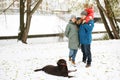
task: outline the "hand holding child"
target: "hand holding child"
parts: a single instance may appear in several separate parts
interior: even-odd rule
[[[84,20],[83,19],[82,24],[86,23],[86,20]]]

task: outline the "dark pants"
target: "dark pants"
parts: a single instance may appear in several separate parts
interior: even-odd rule
[[[90,46],[92,45],[89,44],[81,44],[81,50],[83,54],[83,61],[85,61],[86,62],[87,60],[87,64],[91,64],[92,59],[91,56],[91,50]]]

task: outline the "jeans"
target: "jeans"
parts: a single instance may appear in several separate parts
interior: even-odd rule
[[[71,57],[72,61],[75,61],[75,58],[78,50],[72,49],[70,49],[69,56],[70,59]]]
[[[92,45],[88,44],[81,44],[81,50],[83,54],[83,61],[85,61],[85,63],[87,59],[87,63],[87,64],[91,64],[92,58],[91,59],[92,53],[91,55],[91,50],[90,46]]]

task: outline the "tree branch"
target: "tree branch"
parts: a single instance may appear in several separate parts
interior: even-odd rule
[[[107,14],[106,10],[102,7],[99,1],[100,0],[96,0],[98,6],[107,16]]]
[[[2,13],[0,13],[0,15],[5,12],[13,5],[15,1],[16,1],[18,0],[14,0],[7,8],[2,11]]]
[[[31,11],[30,15],[32,16],[33,14],[42,2],[44,0],[39,0],[35,6]]]

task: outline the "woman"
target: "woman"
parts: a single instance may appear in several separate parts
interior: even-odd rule
[[[69,41],[68,46],[70,50],[69,55],[69,61],[71,61],[73,65],[74,64],[75,66],[75,59],[78,49],[79,44],[78,35],[78,29],[76,23],[76,16],[74,15],[72,15],[69,22],[66,27],[65,34],[65,35],[68,39]]]

